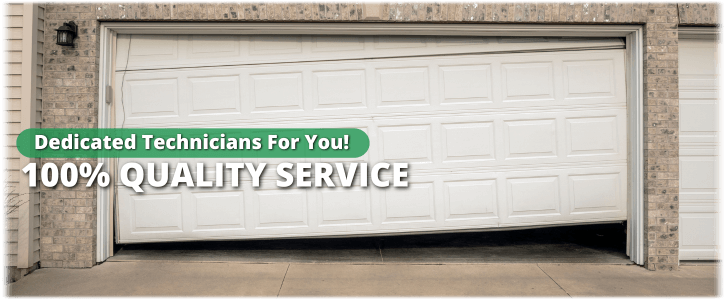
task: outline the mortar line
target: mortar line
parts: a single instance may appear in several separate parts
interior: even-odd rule
[[[277,297],[279,297],[279,295],[283,286],[286,276],[287,273],[291,264],[288,264],[286,271],[283,277],[283,279],[281,283],[280,287],[277,294]]]
[[[535,265],[546,275],[561,289],[568,295],[568,297],[572,298],[572,296],[561,286],[548,274],[540,267],[538,263]]]

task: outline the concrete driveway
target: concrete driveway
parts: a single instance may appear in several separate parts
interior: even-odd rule
[[[379,263],[365,264],[343,263],[330,264],[310,263],[271,263],[265,264],[230,262],[211,263],[171,262],[107,262],[89,269],[39,269],[9,286],[9,295],[16,296],[320,296],[619,296],[712,296],[717,293],[717,265],[685,266],[674,272],[653,272],[634,265],[581,264],[545,264],[529,263],[507,264],[417,264]]]

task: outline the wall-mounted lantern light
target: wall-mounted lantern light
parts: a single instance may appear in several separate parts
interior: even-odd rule
[[[73,40],[77,35],[77,25],[72,21],[65,23],[60,28],[56,29],[57,33],[57,45],[66,46],[74,46]]]

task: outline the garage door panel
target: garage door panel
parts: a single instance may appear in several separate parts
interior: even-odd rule
[[[127,99],[128,107],[127,118],[140,118],[179,117],[179,110],[180,100],[178,97],[178,78],[156,78],[150,79],[128,80],[125,84],[128,88]]]
[[[430,92],[428,88],[429,83],[428,72],[428,68],[381,68],[376,70],[376,84],[377,88],[376,101],[379,107],[392,106],[425,105],[430,105]]]
[[[444,185],[445,190],[444,199],[446,210],[446,221],[450,221],[480,219],[497,219],[497,185],[496,180],[491,179],[489,180],[446,181],[445,180]]]
[[[132,197],[134,219],[133,220],[133,232],[154,231],[182,231],[182,198],[181,194],[175,193],[173,194],[139,195]]]
[[[170,161],[172,175],[177,162],[187,162],[195,172],[199,163],[205,163],[205,180],[216,180],[214,163],[227,162],[268,163],[259,187],[253,187],[249,173],[241,171],[241,187],[231,188],[229,171],[224,173],[227,188],[161,188],[138,194],[127,188],[119,188],[120,242],[221,239],[239,239],[416,232],[626,220],[627,123],[623,50],[599,50],[532,53],[480,54],[493,49],[539,49],[546,43],[565,45],[576,41],[532,41],[480,38],[392,37],[388,38],[320,36],[195,37],[179,36],[176,50],[132,51],[129,69],[155,66],[161,69],[118,72],[116,98],[127,110],[115,110],[123,127],[198,128],[360,128],[370,136],[370,150],[360,158],[328,160],[317,158],[287,159],[190,159]],[[276,168],[280,162],[336,163],[367,162],[369,166],[381,162],[408,162],[408,188],[382,188],[361,186],[357,175],[352,188],[278,188]],[[140,53],[148,56],[177,55],[177,59],[145,60]],[[156,104],[134,103],[155,100],[159,91],[166,89],[169,93]],[[171,210],[157,220],[148,217],[166,208]],[[391,180],[391,170],[383,171],[381,180]],[[335,169],[331,179],[340,186]],[[320,60],[338,58],[348,59],[334,62]],[[121,38],[119,48],[128,47]],[[227,66],[213,66],[225,60]],[[161,85],[159,89],[143,85]]]
[[[587,220],[594,221],[601,219],[625,217],[627,212],[624,199],[626,195],[626,167],[623,163],[618,166],[601,167],[593,166],[589,168],[580,167],[560,168],[544,170],[517,171],[507,172],[501,177],[504,182],[502,186],[505,192],[504,199],[499,201],[506,207],[501,223],[527,225],[565,222],[575,220],[583,221]]]
[[[260,190],[255,192],[258,203],[258,212],[259,216],[257,229],[279,227],[308,227],[307,208],[307,191],[300,189],[288,189],[286,190]]]
[[[193,77],[188,78],[189,87],[191,91],[189,114],[190,116],[201,115],[241,114],[241,93],[238,75],[229,75],[227,76]]]
[[[320,36],[298,35],[256,35],[252,36],[228,35],[134,35],[129,47],[129,35],[119,35],[118,39],[117,70],[130,69],[148,69],[252,64],[269,63],[294,62],[303,60],[312,61],[391,57],[397,56],[445,55],[456,54],[498,52],[517,50],[544,50],[603,47],[624,48],[623,39],[611,38],[578,40],[563,38],[521,38],[416,36],[344,36],[326,35]],[[126,58],[129,48],[132,56]]]
[[[712,150],[710,151],[699,151],[700,153],[693,153],[695,149],[685,149],[679,158],[680,190],[679,200],[682,206],[681,210],[690,209],[692,205],[699,205],[705,203],[710,203],[717,206],[718,194],[718,158],[715,154],[714,147],[707,147],[701,146],[702,150]]]
[[[135,193],[131,188],[120,186],[118,189],[120,224],[128,224],[125,226],[120,226],[119,230],[121,235],[131,240],[136,239],[143,239],[162,236],[171,239],[183,237],[183,194],[180,189],[162,188],[151,190],[146,193],[140,194]]]
[[[568,176],[568,185],[570,196],[570,200],[571,214],[588,214],[624,210],[619,205],[621,194],[621,186],[622,182],[620,173],[606,173],[602,174],[573,175]]]
[[[302,73],[298,72],[292,72],[290,73],[278,73],[250,74],[250,82],[248,86],[250,94],[250,111],[253,113],[263,112],[296,111],[304,111],[302,84]]]
[[[383,209],[382,214],[384,217],[383,223],[434,222],[436,219],[434,197],[434,182],[418,182],[409,184],[409,187],[404,189],[400,188],[394,188],[383,190],[382,207]]]
[[[365,70],[341,70],[339,71],[313,71],[313,96],[315,105],[314,110],[333,110],[355,108],[367,108],[366,87],[366,77]]]
[[[617,110],[610,110],[599,112],[571,112],[539,113],[537,119],[511,118],[515,115],[492,115],[457,117],[433,117],[426,120],[414,119],[391,120],[380,119],[378,129],[378,138],[380,158],[387,161],[406,161],[412,164],[411,169],[422,170],[464,167],[495,167],[542,164],[596,161],[623,161],[627,159],[626,145],[622,140],[625,136],[625,113]],[[425,125],[424,120],[432,125]]]
[[[591,98],[608,97],[612,97],[616,95],[615,66],[615,59],[604,59],[602,60],[582,60],[574,61],[568,60],[563,62],[565,99],[570,100],[579,100]]]
[[[555,101],[554,74],[554,62],[531,62],[529,63],[503,63],[501,67],[502,73],[502,90],[504,102],[525,101]]]
[[[700,212],[690,213],[684,212],[680,214],[680,221],[679,228],[694,229],[680,234],[680,238],[679,258],[682,260],[714,260],[719,259],[718,254],[718,214],[711,212]]]
[[[491,65],[475,65],[447,66],[443,66],[439,67],[439,102],[443,105],[448,104],[491,103],[493,100],[492,92]]]
[[[622,134],[619,129],[618,116],[615,115],[611,116],[603,116],[584,118],[566,118],[567,143],[567,156],[594,155],[601,155],[618,154],[621,150],[620,146],[622,138],[618,136]]]
[[[679,246],[679,259],[684,260],[718,260],[718,222],[719,191],[718,187],[719,175],[719,153],[718,76],[717,41],[713,39],[695,39],[690,38],[679,40],[679,141]]]
[[[249,41],[249,56],[268,55],[273,55],[297,53],[301,53],[303,50],[303,36],[297,36],[279,35],[273,36],[262,35],[258,36],[252,36],[248,37]]]
[[[504,159],[515,159],[522,158],[529,159],[557,157],[557,132],[556,119],[538,119],[534,120],[512,120],[504,121],[505,148]]]
[[[378,131],[381,159],[391,161],[405,161],[411,163],[433,163],[433,145],[431,136],[432,134],[431,125],[427,124],[421,125],[387,126],[379,126]]]
[[[228,58],[240,56],[240,36],[230,35],[193,35],[186,38],[181,46],[182,49],[186,49],[186,59],[197,59],[201,60],[213,58]]]
[[[551,215],[558,216],[561,210],[560,205],[559,185],[557,176],[545,176],[541,177],[507,178],[507,206],[509,209],[508,218],[522,217],[543,216]]]
[[[175,123],[204,126],[232,121],[249,122],[331,116],[339,116],[338,110],[344,109],[348,117],[384,116],[405,113],[436,114],[444,112],[461,113],[519,110],[537,108],[560,109],[598,105],[625,105],[624,80],[612,80],[607,85],[612,91],[598,92],[585,98],[588,87],[579,87],[580,97],[566,100],[561,79],[551,79],[555,75],[549,70],[562,68],[562,61],[553,53],[527,56],[502,56],[486,55],[433,59],[410,58],[373,60],[364,63],[344,62],[333,64],[300,63],[268,67],[225,67],[178,70],[129,72],[116,77],[120,87],[122,79],[128,82],[116,96],[132,109],[117,111],[119,120],[126,117],[125,126],[150,125],[156,123],[171,124]],[[603,57],[622,62],[623,51],[592,51],[588,57]],[[615,72],[624,72],[622,65],[614,64]],[[535,70],[545,70],[541,77]],[[180,88],[178,82],[185,82]]]
[[[146,63],[150,63],[156,65],[172,65],[179,60],[179,40],[186,41],[186,36],[170,35],[136,35],[133,39],[133,44],[129,43],[128,36],[125,35],[118,39],[118,49],[121,53],[117,56],[116,64],[119,69],[130,67],[137,64],[142,65]],[[186,44],[181,47],[186,48]]]
[[[326,189],[315,192],[317,199],[317,205],[319,209],[318,220],[319,226],[344,226],[371,225],[373,222],[372,217],[372,211],[371,194],[369,189],[363,188],[358,185],[350,188],[334,189]]]
[[[312,39],[311,51],[315,52],[348,51],[365,50],[366,46],[366,42],[365,37],[343,36],[313,36]]]
[[[488,122],[467,122],[447,123],[441,124],[442,144],[443,148],[442,159],[443,162],[477,161],[488,161],[496,159],[495,148],[496,150],[495,137],[495,125],[493,121]]]
[[[195,225],[192,231],[240,229],[244,229],[245,225],[244,220],[244,200],[243,193],[240,189],[239,191],[194,192],[190,192],[194,203],[195,219]]]

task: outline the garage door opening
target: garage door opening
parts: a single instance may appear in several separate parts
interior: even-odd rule
[[[367,133],[372,144],[365,156],[335,162],[409,162],[409,187],[404,189],[354,188],[277,189],[274,171],[256,189],[243,177],[240,189],[156,188],[141,194],[119,184],[117,196],[117,242],[126,243],[344,236],[526,227],[623,221],[627,220],[628,146],[624,40],[617,38],[534,38],[415,36],[211,35],[119,35],[115,68],[115,125],[124,128],[233,127],[272,128],[359,128]],[[318,162],[322,159],[161,159],[172,166],[183,161],[193,166],[202,161],[209,168],[220,162],[265,162],[272,171],[281,162]],[[160,163],[160,159],[120,159],[120,163]],[[216,177],[212,168],[193,172],[205,172],[211,181]]]
[[[596,224],[590,225],[566,226],[519,230],[386,236],[373,237],[298,239],[151,243],[119,245],[116,254],[107,260],[111,262],[144,261],[272,263],[278,262],[293,263],[404,263],[427,264],[452,263],[577,263],[632,264],[626,254],[626,237],[624,224]]]

